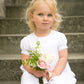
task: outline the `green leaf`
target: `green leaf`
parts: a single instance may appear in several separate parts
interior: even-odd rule
[[[35,43],[39,46],[40,45],[40,41],[38,41]]]
[[[22,65],[26,64],[25,63],[24,59],[23,61],[22,59]]]
[[[31,50],[27,50],[29,52],[33,52]]]

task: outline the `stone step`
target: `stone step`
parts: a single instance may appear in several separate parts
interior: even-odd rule
[[[15,54],[18,53],[16,54],[20,53],[20,46],[19,48],[20,44],[20,41],[22,37],[0,37],[0,53],[3,54],[8,54],[6,53],[11,54]]]
[[[58,2],[58,9],[59,9],[61,14],[65,16],[68,16],[66,15],[71,16],[78,16],[82,15],[83,16],[84,15],[84,11],[82,10],[84,10],[84,6],[82,5],[84,5],[84,1],[82,0],[57,0]],[[61,5],[60,6],[60,4],[61,4]],[[79,11],[80,11],[80,12],[79,13]]]
[[[5,5],[8,6],[12,6],[10,7],[15,6],[22,6],[28,2],[26,1],[30,2],[28,1],[32,1],[30,0],[5,0]]]
[[[83,16],[84,14],[84,10],[83,12],[84,8],[84,1],[82,0],[79,1],[77,0],[78,1],[74,0],[73,1],[67,0],[59,0],[61,1],[58,0],[58,9],[60,13],[64,16]],[[23,14],[23,17],[25,12],[24,10],[27,8],[25,5],[30,3],[29,2],[30,1],[32,0],[28,0],[28,1],[27,3],[27,0],[6,0],[6,14],[7,18],[21,18]]]
[[[0,81],[0,84],[20,84],[20,81]],[[84,81],[78,81],[77,84],[84,84]]]
[[[77,35],[78,34],[72,35],[74,34],[70,35],[66,35],[68,42],[68,49],[70,53],[73,52],[75,53],[80,52],[84,52],[84,38],[83,40],[84,36],[84,33],[80,35],[79,34]]]
[[[25,12],[26,8],[23,6],[11,6],[13,7],[7,6],[6,9],[6,18],[24,18],[25,14]]]
[[[21,61],[21,55],[16,54],[18,55],[16,55],[12,54],[14,55],[8,54],[10,55],[1,55],[0,53],[0,81],[20,81],[21,75],[22,73],[20,69]],[[84,74],[84,66],[83,68],[84,64],[84,53],[70,53],[69,56],[68,60],[72,70],[76,75],[77,80],[80,81],[84,81],[84,76],[83,78]]]
[[[0,84],[20,84],[20,81],[0,81]],[[77,84],[84,84],[84,81],[78,81]]]
[[[32,0],[23,0],[25,1],[19,0],[5,0],[5,5],[8,6],[15,6],[13,5],[18,6],[23,5],[27,3],[30,1]],[[63,2],[62,3],[66,2],[69,3],[67,2],[72,3],[72,2],[75,3],[81,3],[82,2],[83,4],[84,1],[82,0],[57,0],[58,4],[59,3]],[[28,1],[28,2],[27,2],[27,1]]]
[[[28,27],[23,20],[19,19],[12,19],[14,20],[8,19],[2,19],[4,20],[0,20],[0,34],[17,34],[28,33],[29,31]]]
[[[83,34],[84,30],[84,19],[83,21],[84,17],[80,16],[73,16],[69,17],[69,16],[62,19],[65,21],[62,22],[60,30],[61,32],[70,33],[74,33],[78,32],[81,33],[82,32]]]
[[[26,23],[24,19],[3,19],[1,20],[0,21],[0,34],[22,34],[29,33],[29,29],[27,24]],[[67,17],[65,18],[64,19],[64,20],[61,25],[61,28],[58,30],[65,33],[79,33],[77,32],[82,33],[84,32],[84,17]]]
[[[0,84],[20,84],[20,81],[0,81]]]
[[[20,81],[0,81],[0,84],[20,84]]]
[[[4,35],[0,35],[0,54],[19,54],[20,52],[20,42],[23,37],[22,34],[11,34],[13,35],[9,34],[4,34],[6,35],[2,34]],[[84,36],[84,32],[83,34],[71,34],[70,33],[66,34],[66,35],[68,42],[68,47],[69,53],[74,53],[72,52],[77,53],[83,53],[84,51],[84,38],[83,40]]]
[[[68,59],[70,62],[77,61],[83,61],[84,59],[84,52],[82,53],[69,53],[68,55]],[[18,54],[0,54],[0,60],[21,60],[21,54],[20,53]]]

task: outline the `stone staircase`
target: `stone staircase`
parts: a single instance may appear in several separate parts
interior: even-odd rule
[[[19,44],[20,46],[20,40],[29,33],[29,29],[25,23],[24,18],[25,5],[28,2],[32,0],[6,0],[4,1],[5,5],[5,12],[6,18],[0,18],[0,84],[20,84],[20,80],[22,72],[21,71],[19,67],[20,67],[21,63],[21,58],[20,49]],[[57,0],[58,2],[58,6],[61,14],[64,16],[63,19],[62,25],[59,31],[64,32],[68,40],[69,53],[69,57],[68,59],[71,67],[73,71],[76,75],[77,80],[78,80],[77,84],[84,84],[84,65],[84,27],[83,29],[84,25],[84,1],[82,0]]]

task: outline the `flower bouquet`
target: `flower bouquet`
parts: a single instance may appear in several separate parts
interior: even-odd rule
[[[28,65],[33,68],[37,70],[41,70],[41,71],[45,72],[46,69],[48,69],[48,65],[46,61],[42,59],[41,58],[42,55],[40,51],[40,42],[38,41],[37,40],[35,50],[31,51],[32,50],[27,50],[30,54],[29,53],[30,59],[28,61],[26,58],[26,65]],[[25,61],[23,59],[22,62],[23,66],[25,63]]]
[[[33,68],[37,70],[44,71],[42,72],[46,72],[50,70],[50,68],[49,63],[50,65],[52,61],[55,60],[55,56],[54,56],[51,54],[41,53],[41,50],[40,41],[38,41],[37,40],[36,45],[34,50],[27,50],[30,54],[29,53],[30,57],[30,58],[28,61],[26,58],[26,65],[28,65]],[[25,62],[23,59],[22,62],[23,66],[25,63]]]

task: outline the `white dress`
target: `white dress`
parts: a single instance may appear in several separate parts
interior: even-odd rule
[[[37,41],[39,40],[40,42],[41,47],[43,52],[45,53],[52,54],[56,57],[56,61],[55,59],[50,65],[51,67],[51,71],[54,69],[59,59],[59,56],[58,51],[62,50],[63,49],[68,48],[67,45],[67,40],[64,34],[63,33],[52,30],[51,30],[50,34],[48,36],[42,37],[38,37],[33,33],[30,34],[23,38],[21,41],[20,48],[21,46],[21,53],[24,54],[28,55],[30,54],[26,51],[29,50],[33,50],[35,46]],[[67,62],[66,66],[62,73],[61,74],[61,75],[54,77],[52,79],[51,78],[47,84],[76,84],[76,81],[75,74],[72,72],[68,62]],[[23,74],[21,78],[21,84],[39,84],[39,79],[34,76],[26,71],[22,65],[21,67],[20,67],[23,72]]]

